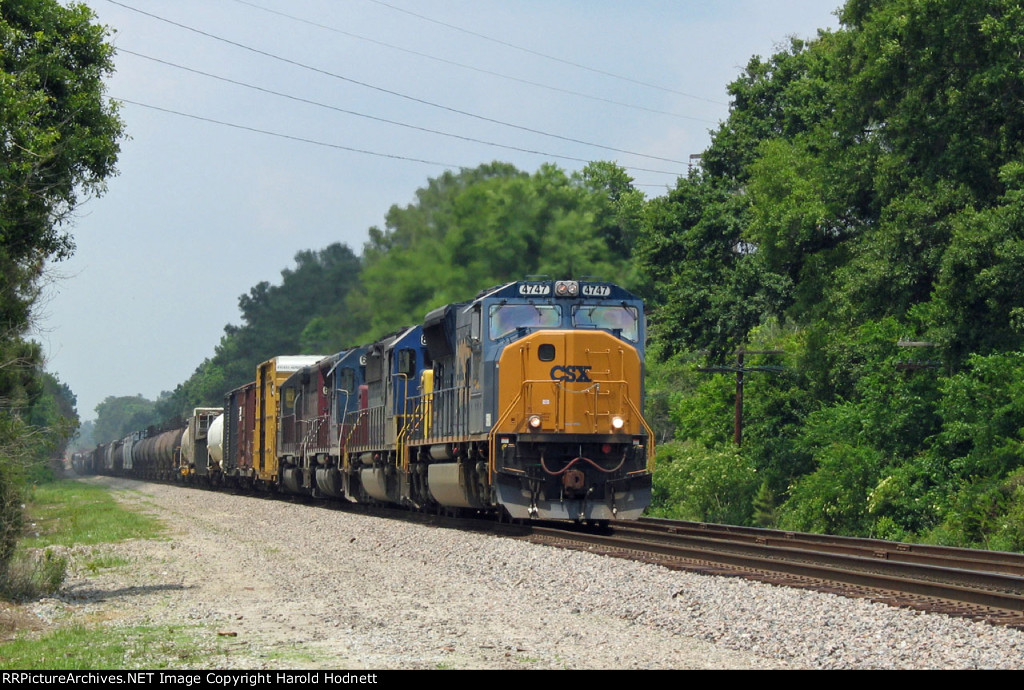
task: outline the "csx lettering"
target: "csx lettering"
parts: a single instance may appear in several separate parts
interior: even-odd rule
[[[593,367],[582,365],[572,365],[568,366],[556,366],[551,369],[550,376],[552,380],[568,382],[591,382],[588,372]]]

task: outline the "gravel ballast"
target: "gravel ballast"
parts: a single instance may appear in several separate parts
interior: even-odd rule
[[[1024,632],[944,616],[892,608],[882,604],[728,578],[689,574],[592,554],[265,499],[110,478],[87,479],[116,488],[121,499],[166,521],[170,538],[93,547],[128,559],[129,565],[93,573],[73,572],[59,596],[33,604],[34,614],[47,621],[65,619],[99,621],[104,625],[173,624],[194,631],[197,648],[209,652],[175,663],[171,667],[402,669],[718,669],[786,668],[843,669],[1024,669]]]

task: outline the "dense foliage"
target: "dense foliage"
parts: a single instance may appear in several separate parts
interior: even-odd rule
[[[77,422],[73,396],[65,386],[41,372],[40,346],[25,339],[47,261],[66,259],[74,249],[66,224],[81,194],[100,194],[105,179],[113,173],[123,126],[110,101],[104,98],[102,80],[112,69],[112,48],[106,43],[107,29],[93,23],[92,13],[83,5],[66,6],[54,0],[4,0],[0,5],[0,577],[5,576],[21,520],[21,482],[39,473],[53,456],[59,457]]]
[[[531,275],[616,277],[626,285],[637,282],[630,258],[643,199],[623,170],[609,163],[592,163],[572,177],[553,165],[544,165],[531,176],[507,164],[495,163],[456,173],[446,173],[417,192],[417,203],[403,208],[393,206],[387,215],[384,231],[372,227],[363,255],[365,264],[361,288],[350,302],[355,314],[365,314],[370,327],[363,338],[375,337],[406,324],[417,322],[433,307],[473,297],[481,289]]]
[[[807,43],[797,41],[767,60],[755,57],[731,87],[732,111],[703,156],[703,169],[648,206],[639,252],[661,302],[655,321],[669,354],[706,352],[714,364],[734,362],[736,349],[784,350],[785,356],[755,358],[784,365],[784,371],[747,373],[743,458],[760,477],[760,511],[787,527],[1022,549],[1024,545],[1024,454],[1018,383],[1024,322],[1022,192],[1024,185],[1024,69],[1019,58],[1024,38],[1024,9],[1009,0],[849,0],[839,13],[841,28]],[[732,376],[693,373],[696,393],[676,402],[677,438],[723,470],[735,465],[727,450]],[[734,487],[732,499],[754,514],[746,494]]]
[[[121,439],[130,433],[162,422],[157,412],[155,403],[139,396],[109,396],[96,406],[97,419],[92,427],[90,445],[82,447],[89,448],[99,444]]]

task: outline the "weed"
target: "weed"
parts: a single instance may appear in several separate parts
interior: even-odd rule
[[[63,582],[67,571],[68,561],[66,557],[59,555],[51,548],[40,551],[17,551],[9,563],[4,577],[0,582],[0,597],[10,600],[28,600],[51,594],[58,590]]]

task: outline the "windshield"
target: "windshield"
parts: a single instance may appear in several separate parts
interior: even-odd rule
[[[622,337],[634,342],[638,340],[638,315],[635,307],[615,306],[584,306],[573,307],[573,324],[577,327],[589,327],[620,331]]]
[[[521,327],[558,327],[561,322],[561,314],[560,307],[555,305],[505,304],[491,306],[489,313],[489,335],[492,340],[496,340],[515,331]]]

